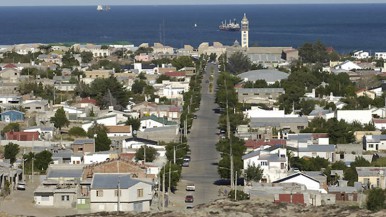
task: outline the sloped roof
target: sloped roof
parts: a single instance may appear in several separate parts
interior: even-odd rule
[[[130,178],[130,174],[108,173],[94,173],[91,185],[91,189],[118,189],[118,183],[121,189],[127,189],[141,182],[141,181],[134,179]]]
[[[181,71],[177,72],[173,71],[175,72],[172,71],[170,72],[165,72],[164,75],[171,77],[182,77],[186,76],[186,73]]]
[[[280,183],[288,180],[298,176],[303,176],[307,178],[316,182],[320,183],[319,181],[305,174],[301,173],[295,173],[293,174],[288,176],[281,179],[279,179],[275,181],[271,182],[274,183]]]
[[[178,122],[170,121],[165,118],[158,117],[154,115],[150,115],[152,116],[146,116],[140,119],[143,120],[151,120],[155,121],[159,123],[161,123],[165,125],[176,125],[177,123]]]
[[[242,79],[246,79],[249,81],[264,80],[267,82],[274,82],[282,80],[288,78],[289,74],[276,70],[266,69],[262,69],[264,70],[254,70],[242,73],[237,76]]]
[[[70,166],[54,167],[50,167],[47,173],[47,179],[54,178],[82,178],[83,168],[84,167],[68,165]]]
[[[83,144],[94,143],[95,140],[93,139],[79,139],[75,140],[72,144]]]
[[[259,139],[261,140],[247,140],[244,144],[244,146],[248,148],[252,148],[255,149],[260,147],[264,145],[270,145],[270,146],[278,144],[283,145],[287,144],[286,143],[286,140],[282,139],[273,139],[265,141],[266,140]]]
[[[334,152],[335,150],[335,145],[308,145],[307,147],[301,148],[298,149],[299,152]]]
[[[109,133],[130,133],[131,131],[131,127],[129,126],[106,126],[107,129]]]

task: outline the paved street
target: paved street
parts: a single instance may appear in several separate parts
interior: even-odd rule
[[[190,134],[188,136],[188,144],[190,145],[191,153],[191,161],[189,167],[184,167],[183,169],[181,182],[179,183],[177,195],[171,198],[173,203],[183,206],[185,206],[183,199],[185,195],[190,193],[185,192],[185,187],[187,183],[194,183],[196,187],[196,191],[193,193],[194,197],[194,205],[210,202],[218,198],[218,187],[213,184],[219,177],[217,171],[217,163],[220,156],[215,147],[219,137],[216,135],[219,115],[214,113],[213,109],[217,107],[215,103],[215,97],[214,90],[211,94],[209,91],[209,83],[206,83],[213,71],[214,73],[214,77],[213,82],[215,85],[218,72],[217,66],[213,64],[208,64],[206,71],[204,74],[202,82],[202,96],[200,108],[196,113],[197,117],[193,122]]]

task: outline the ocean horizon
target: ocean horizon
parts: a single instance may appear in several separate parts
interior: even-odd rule
[[[249,20],[250,26],[249,38],[251,46],[287,46],[298,47],[307,42],[313,42],[319,40],[327,46],[331,46],[339,52],[347,53],[354,50],[381,51],[386,51],[386,43],[384,39],[386,32],[386,4],[292,4],[280,5],[276,4],[230,5],[151,5],[118,6],[112,5],[110,11],[97,12],[96,6],[0,6],[1,21],[0,44],[6,45],[28,43],[88,43],[105,44],[119,42],[125,42],[137,45],[144,43],[152,44],[156,42],[179,48],[186,44],[196,47],[201,43],[218,41],[226,45],[232,45],[236,40],[240,42],[240,32],[227,32],[219,31],[218,27],[222,21],[235,19],[239,22],[245,12]]]

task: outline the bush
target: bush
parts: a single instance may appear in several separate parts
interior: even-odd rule
[[[374,211],[378,211],[384,208],[385,196],[384,190],[376,188],[378,189],[371,189],[369,192],[367,199],[366,206],[368,210]]]
[[[69,130],[68,134],[71,136],[80,137],[86,137],[87,135],[86,131],[83,128],[79,127],[73,127]]]
[[[248,200],[250,199],[249,195],[240,190],[238,190],[237,193],[236,197],[237,201],[244,200]],[[232,200],[234,200],[235,196],[235,191],[233,190],[231,190],[228,195],[228,198]]]

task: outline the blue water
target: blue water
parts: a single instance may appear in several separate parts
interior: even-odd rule
[[[386,51],[386,4],[358,4],[356,5],[268,5],[208,6],[112,6],[110,12],[96,12],[96,6],[66,7],[0,7],[0,44],[35,43],[33,42],[52,43],[62,42],[93,43],[110,43],[120,41],[126,41],[138,45],[145,42],[152,44],[161,41],[170,46],[181,47],[186,43],[196,47],[202,42],[209,42],[218,41],[229,46],[236,40],[240,41],[240,32],[224,32],[218,31],[218,26],[222,20],[236,18],[239,22],[245,12],[250,22],[250,44],[262,46],[291,46],[298,47],[304,43],[319,40],[341,52],[348,52],[358,48],[373,51]],[[195,29],[194,23],[198,25]]]

